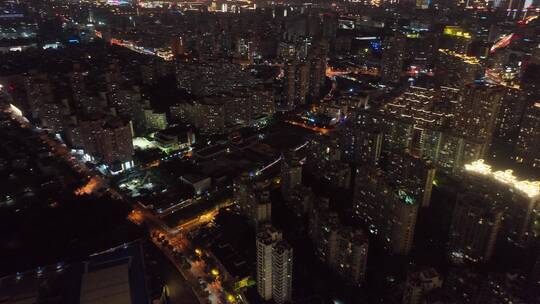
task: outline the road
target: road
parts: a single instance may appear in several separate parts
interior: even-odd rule
[[[150,263],[147,263],[148,273],[150,275],[154,275],[159,276],[160,280],[165,284],[167,291],[167,303],[172,304],[195,304],[199,302],[194,292],[188,283],[176,269],[174,265],[162,253],[159,249],[152,245],[150,245],[147,251],[149,253]]]
[[[134,211],[128,218],[138,225],[145,221],[149,228],[152,241],[169,260],[175,267],[182,276],[183,282],[168,271],[162,279],[170,283],[167,288],[170,300],[179,301],[175,303],[191,303],[185,301],[186,293],[196,297],[197,301],[193,302],[219,304],[227,302],[230,303],[237,303],[237,298],[226,292],[221,285],[221,276],[215,277],[201,269],[195,272],[194,271],[197,261],[189,261],[190,265],[187,269],[182,268],[182,258],[175,252],[180,252],[186,256],[195,251],[189,246],[189,242],[185,237],[180,234],[172,236],[167,234],[163,229],[154,215],[134,204]],[[114,197],[125,202],[129,202],[123,196],[123,195],[108,185],[108,181],[105,176],[102,176],[86,167],[83,162],[72,156],[64,145],[42,130],[37,128],[30,123],[22,116],[16,114],[10,109],[13,118],[20,123],[22,128],[29,128],[40,134],[40,138],[47,144],[54,153],[56,157],[64,159],[74,170],[87,176],[88,180],[88,184],[79,189],[81,194],[96,194],[97,190],[105,188]],[[168,247],[155,237],[156,233],[168,237]],[[206,287],[203,290],[200,281],[204,281]],[[205,278],[214,278],[212,283]],[[190,287],[193,293],[188,293]],[[167,267],[172,271],[173,267]],[[194,225],[193,229],[199,225]],[[203,255],[208,256],[204,252]]]

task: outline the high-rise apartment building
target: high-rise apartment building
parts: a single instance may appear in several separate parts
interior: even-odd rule
[[[353,285],[357,286],[362,284],[365,280],[368,248],[369,247],[367,235],[360,229],[354,229],[341,224],[336,213],[332,213],[328,209],[327,203],[323,202],[313,208],[310,217],[310,224],[309,233],[316,250],[318,258],[330,268],[337,275]]]
[[[291,247],[285,240],[281,240],[273,245],[272,252],[272,298],[277,304],[281,304],[291,302],[292,298],[292,283],[293,251]]]
[[[405,38],[400,36],[393,36],[385,39],[383,43],[383,54],[381,62],[381,77],[384,82],[396,83],[400,81],[403,66],[403,62],[405,54]]]
[[[474,262],[488,262],[493,253],[498,234],[501,228],[503,212],[493,207],[490,201],[485,200],[478,196],[471,193],[458,195],[457,202],[452,217],[449,240],[449,255],[452,260],[459,262],[467,261]]]
[[[455,119],[456,128],[465,138],[469,138],[481,142],[490,143],[495,130],[496,122],[501,105],[504,91],[501,87],[493,86],[483,83],[473,83],[467,85],[463,88],[459,102]]]
[[[262,224],[269,223],[271,220],[271,202],[268,191],[265,191],[256,186],[253,180],[249,177],[246,172],[234,180],[233,185],[233,199],[243,215],[247,217],[249,221],[254,227],[258,227]]]
[[[133,136],[131,122],[116,118],[106,120],[103,118],[95,117],[91,119],[84,119],[79,122],[81,133],[83,146],[85,153],[100,159],[106,164],[110,166],[118,164],[123,169],[130,169],[133,165],[132,157],[134,153],[133,144]]]
[[[511,244],[519,246],[525,246],[532,243],[540,235],[540,231],[537,224],[540,220],[540,210],[536,207],[540,196],[540,181],[521,180],[510,170],[495,171],[486,163],[482,160],[478,160],[465,165],[461,179],[463,183],[463,187],[466,191],[480,195],[492,206],[504,211],[501,227],[501,239]]]
[[[200,101],[195,102],[195,113],[194,117],[195,121],[195,126],[199,129],[204,133],[211,134],[221,134],[224,132],[225,124],[225,105],[222,99],[217,97],[213,98],[208,97]]]
[[[292,280],[293,252],[292,248],[282,238],[282,233],[271,226],[266,226],[257,234],[256,245],[256,253],[257,259],[256,263],[257,283],[257,290],[262,299],[266,301],[273,299],[278,304],[290,302],[292,298]]]
[[[498,116],[496,122],[496,126],[494,134],[494,139],[511,145],[516,143],[519,133],[522,119],[526,109],[527,109],[527,104],[526,95],[522,90],[512,89],[505,89],[505,90]]]
[[[464,54],[448,49],[439,49],[436,60],[434,70],[436,77],[436,82],[441,85],[458,88],[479,78],[483,71],[483,69],[478,58]]]
[[[375,236],[383,245],[387,250],[395,254],[405,255],[409,253],[412,247],[417,215],[420,202],[419,203],[409,189],[405,188],[395,188],[387,179],[386,174],[379,168],[367,168],[357,169],[354,197],[354,215],[364,222],[368,228],[369,233]]]
[[[434,290],[442,287],[443,283],[442,277],[440,275],[435,269],[431,268],[425,270],[411,273],[407,275],[407,279],[405,285],[405,287],[402,304],[417,304],[422,303],[425,295]]]
[[[287,197],[291,194],[293,189],[301,185],[302,181],[302,166],[300,158],[292,152],[286,153],[282,156],[281,169],[281,191],[284,196]]]
[[[376,165],[379,161],[382,150],[382,146],[384,133],[383,133],[381,121],[367,113],[367,110],[361,109],[351,114],[344,127],[340,129],[339,140],[343,160],[360,164],[369,164]]]
[[[285,104],[288,109],[294,109],[298,105],[302,105],[306,103],[306,98],[308,94],[310,82],[309,83],[310,71],[310,66],[304,62],[300,62],[294,61],[286,64],[284,68],[284,88],[283,88]]]
[[[540,167],[540,102],[537,102],[528,107],[523,117],[518,135],[514,154],[516,154],[514,158],[517,162],[525,164],[536,168]]]
[[[389,182],[396,189],[406,189],[407,194],[411,197],[423,207],[429,207],[436,170],[432,164],[425,161],[410,154],[397,151],[390,151],[385,153],[380,166],[384,171]]]

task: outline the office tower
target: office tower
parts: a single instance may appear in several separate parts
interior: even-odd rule
[[[354,216],[365,222],[369,232],[379,240],[387,250],[395,254],[405,255],[409,253],[412,247],[417,215],[420,202],[416,201],[415,197],[411,195],[410,190],[395,188],[382,169],[366,167],[357,169],[354,196]]]
[[[443,279],[435,269],[432,268],[421,271],[414,272],[407,275],[407,279],[405,285],[405,287],[402,304],[417,304],[422,303],[425,295],[434,290],[442,287],[443,283]]]
[[[383,45],[383,54],[381,62],[381,78],[384,82],[395,83],[399,82],[402,72],[405,49],[405,38],[400,36],[393,36],[385,39]]]
[[[308,36],[308,15],[296,15],[294,16],[289,16],[285,21],[285,31],[284,35],[286,40],[290,41],[294,41],[302,37]]]
[[[282,234],[272,226],[265,226],[257,235],[256,245],[257,255],[257,291],[262,298],[267,301],[273,299],[278,303],[284,303],[291,300],[292,290],[292,274],[293,254],[292,249],[282,238]]]
[[[521,89],[527,94],[529,99],[538,101],[540,98],[540,58],[540,48],[536,48],[533,52],[531,59],[532,62],[525,66],[524,70],[521,77]]]
[[[298,156],[291,152],[286,153],[282,156],[281,175],[281,191],[283,195],[287,198],[291,194],[293,189],[301,185],[302,181],[302,165]]]
[[[534,1],[526,0],[504,0],[500,2],[499,7],[505,10],[507,14],[507,16],[514,19],[523,16],[526,9],[530,7],[533,2]]]
[[[502,215],[502,211],[493,208],[490,201],[485,200],[480,196],[469,193],[458,195],[457,202],[452,217],[449,240],[449,255],[451,259],[459,263],[464,261],[477,262],[487,262],[491,258],[498,235],[501,228]]]
[[[515,153],[514,159],[518,162],[534,167],[540,167],[540,102],[536,102],[527,108],[523,117],[518,135],[514,155]]]

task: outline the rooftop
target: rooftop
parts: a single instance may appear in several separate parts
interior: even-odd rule
[[[480,159],[464,166],[465,170],[469,172],[486,176],[492,178],[497,181],[501,183],[509,185],[515,189],[519,190],[530,198],[535,198],[539,196],[540,192],[540,181],[520,180],[513,174],[513,170],[509,169],[502,171],[493,171],[491,166],[485,163],[484,159]]]

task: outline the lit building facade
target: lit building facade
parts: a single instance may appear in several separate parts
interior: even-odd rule
[[[266,226],[257,234],[256,245],[257,265],[256,269],[257,277],[257,290],[260,296],[266,301],[273,299],[277,303],[281,304],[292,300],[292,280],[293,252],[291,247],[282,238],[282,233],[271,226]]]
[[[531,244],[540,234],[540,228],[538,224],[540,219],[540,211],[537,206],[540,194],[540,181],[520,180],[513,174],[512,170],[498,171],[493,170],[490,165],[486,164],[483,160],[477,160],[464,166],[462,178],[464,188],[469,191],[482,194],[490,203],[493,206],[503,210],[504,219],[501,226],[501,239],[518,246],[526,246]]]

